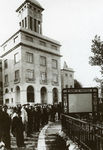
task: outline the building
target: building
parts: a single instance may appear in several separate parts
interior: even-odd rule
[[[68,68],[67,64],[66,63],[65,61],[64,64],[63,69],[61,69],[61,86],[62,90],[64,88],[74,88],[74,72],[72,68]]]
[[[0,58],[0,105],[3,104],[3,92],[2,79],[2,60]]]
[[[48,104],[58,103],[61,99],[61,83],[60,60],[60,56],[61,58],[60,51],[60,43],[57,41],[42,35],[42,13],[44,9],[42,7],[36,0],[25,0],[16,11],[18,13],[20,29],[5,42],[2,44],[1,48],[2,48],[1,52],[3,73],[3,100],[4,104],[11,105],[23,104],[28,103],[50,103]]]

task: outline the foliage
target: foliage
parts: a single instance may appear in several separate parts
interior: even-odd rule
[[[94,39],[93,41],[92,39],[91,51],[93,54],[93,56],[90,56],[89,59],[89,63],[93,66],[100,66],[101,68],[101,73],[103,73],[103,41],[101,41],[100,36],[98,36],[96,35]]]
[[[82,86],[80,82],[75,79],[74,82],[74,88],[82,88]]]

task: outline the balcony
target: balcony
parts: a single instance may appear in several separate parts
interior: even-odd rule
[[[4,85],[4,87],[8,87],[9,86],[9,82],[5,82]]]
[[[14,79],[14,83],[16,84],[20,83],[20,78],[16,79]]]
[[[59,83],[54,81],[52,81],[52,85],[55,86],[59,86]]]
[[[40,80],[40,84],[43,84],[47,85],[48,84],[47,80]]]
[[[26,78],[26,82],[29,83],[35,83],[35,79],[33,78]]]

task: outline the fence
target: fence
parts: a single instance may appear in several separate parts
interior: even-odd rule
[[[103,127],[99,125],[95,125],[91,123],[89,123],[85,121],[83,121],[79,119],[77,119],[73,117],[63,114],[62,115],[62,129],[70,138],[72,140],[77,143],[78,143],[78,145],[82,148],[80,149],[87,150],[103,150]]]

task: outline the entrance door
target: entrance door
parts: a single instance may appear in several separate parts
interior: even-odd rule
[[[27,89],[27,102],[34,102],[34,88],[31,86],[30,85]]]

